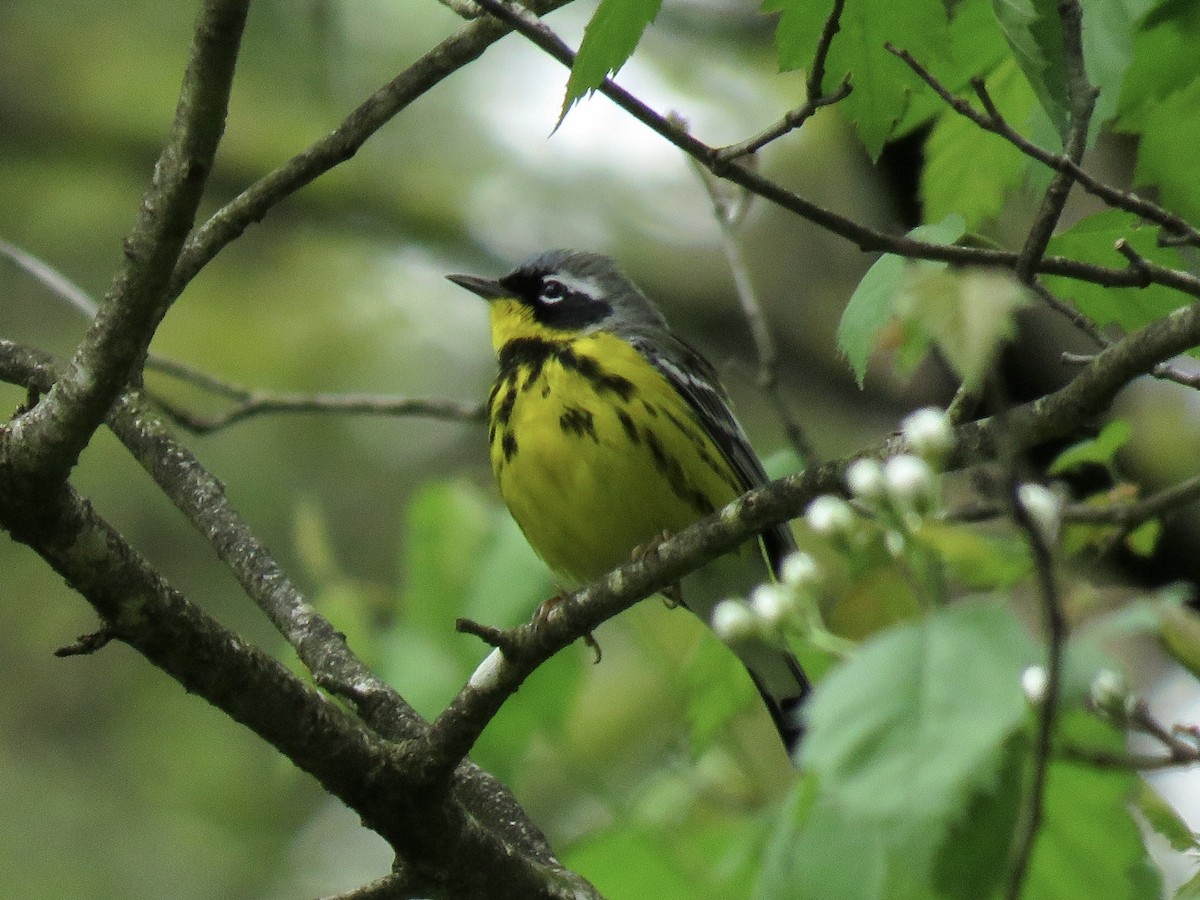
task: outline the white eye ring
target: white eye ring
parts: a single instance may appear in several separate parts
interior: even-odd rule
[[[540,299],[547,304],[553,304],[559,302],[565,298],[569,292],[566,286],[562,282],[552,279],[547,279],[544,284],[541,294]]]

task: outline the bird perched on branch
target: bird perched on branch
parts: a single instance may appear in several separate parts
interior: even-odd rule
[[[556,573],[583,584],[628,561],[633,552],[691,524],[768,479],[734,414],[711,363],[671,331],[661,313],[606,256],[558,249],[538,256],[498,280],[466,275],[448,275],[450,280],[488,301],[492,341],[500,367],[487,404],[491,463],[504,501],[534,550]],[[789,752],[794,749],[802,731],[797,711],[810,686],[793,655],[760,639],[746,639],[731,647],[748,669]],[[778,576],[784,559],[796,546],[786,522],[765,531],[753,545],[715,562],[731,570],[755,566],[759,581],[769,571]],[[719,596],[704,597],[685,583],[683,603],[706,622]],[[744,594],[754,579],[738,585]]]

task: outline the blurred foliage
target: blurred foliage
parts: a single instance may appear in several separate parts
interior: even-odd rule
[[[604,663],[575,647],[538,670],[486,732],[474,758],[511,786],[562,855],[612,898],[794,897],[797,884],[823,885],[821,897],[918,896],[925,879],[982,897],[990,890],[988,833],[1012,823],[1017,751],[1029,721],[1011,678],[1031,653],[1015,619],[985,599],[912,623],[913,581],[893,567],[882,532],[858,565],[820,547],[844,592],[830,625],[856,638],[895,625],[834,675],[814,706],[813,773],[795,777],[741,669],[697,621],[652,599],[597,631]],[[568,74],[522,42],[510,38],[402,113],[347,163],[287,200],[204,269],[164,320],[153,351],[239,384],[288,391],[362,391],[481,400],[492,372],[485,318],[476,301],[442,281],[445,271],[497,271],[547,245],[581,246],[612,254],[665,308],[674,325],[720,363],[756,445],[765,452],[783,444],[783,430],[746,374],[752,356],[705,193],[683,158],[597,96],[577,102],[556,130]],[[353,887],[389,866],[382,843],[274,752],[117,645],[91,657],[56,661],[50,651],[96,626],[87,608],[27,549],[2,541],[0,689],[0,882],[15,897],[298,897]],[[225,484],[237,508],[354,648],[426,715],[437,714],[487,649],[452,630],[455,616],[513,625],[557,589],[494,497],[480,425],[331,415],[260,418],[188,443]],[[1018,130],[1052,142],[1061,114],[1061,80],[1045,17],[1055,3],[1005,3],[1001,30],[988,3],[921,1],[905,19],[885,3],[863,2],[831,54],[826,89],[853,70],[853,97],[758,155],[761,170],[815,201],[873,225],[898,226],[884,167],[871,166],[895,137],[930,128],[917,183],[930,233],[952,242],[966,229],[1018,240],[1041,174],[1004,144],[952,115],[879,45],[887,39],[916,53],[956,91],[978,74]],[[137,0],[0,3],[0,236],[55,266],[97,299],[103,294],[172,114],[192,28],[192,7]],[[993,309],[984,345],[964,317],[968,287],[939,283],[932,305],[903,305],[905,263],[885,256],[853,295],[850,328],[840,314],[871,260],[824,232],[756,203],[739,235],[781,350],[783,389],[825,454],[836,455],[891,429],[898,405],[946,397],[947,378],[927,351],[937,345],[961,374],[977,378],[1010,328],[1012,303]],[[253,6],[207,213],[336,125],[372,91],[461,25],[434,0],[270,0]],[[635,30],[597,37],[593,73],[621,68],[621,82],[660,110],[677,109],[713,145],[745,138],[797,104],[825,5],[769,0],[770,18],[738,2],[605,2],[609,9],[634,10]],[[1136,162],[1103,133],[1094,151],[1100,165],[1132,174],[1183,213],[1200,208],[1186,137],[1196,130],[1194,49],[1200,18],[1187,2],[1102,2],[1089,38],[1089,74],[1103,85],[1101,116],[1142,139]],[[179,589],[250,640],[294,659],[211,554],[106,433],[84,455],[76,484]],[[1127,809],[1136,779],[1055,762],[1033,883],[1144,890],[1154,880]],[[1146,389],[1122,403],[1135,437],[1074,451],[1113,466],[1117,449],[1166,482],[1196,468],[1193,400]],[[972,590],[1008,588],[1028,573],[1029,559],[1014,537],[927,525],[916,537],[920,555]],[[0,335],[68,355],[85,318],[15,267],[0,261]],[[1168,265],[1182,259],[1132,220],[1077,200],[1049,251],[1114,264],[1113,237]],[[1159,290],[1098,291],[1074,282],[1063,293],[1099,322],[1137,328],[1175,302]],[[927,787],[899,844],[886,845],[868,816],[900,809],[915,772]],[[150,373],[151,391],[204,412],[222,403],[197,387]],[[1177,605],[1162,614],[1173,653],[1195,660],[1195,625]],[[972,671],[990,700],[971,708],[960,691],[920,691],[926,663],[954,688]],[[888,723],[899,723],[905,756],[857,754]],[[595,3],[555,13],[553,25],[576,47]],[[1152,828],[1195,850],[1172,811],[1140,803]],[[831,803],[829,788],[866,771],[856,803]],[[1080,875],[1073,847],[1106,848],[1105,864]],[[942,745],[934,712],[953,718],[958,743]],[[913,690],[880,690],[879,669],[893,669]],[[1114,736],[1089,719],[1087,738],[1107,747]],[[0,403],[15,408],[22,392],[0,385]]]
[[[722,262],[704,191],[682,158],[597,99],[580,105],[551,139],[566,72],[512,39],[401,114],[349,162],[292,197],[212,261],[189,287],[161,326],[153,351],[237,384],[287,391],[361,391],[482,400],[493,369],[482,308],[441,278],[445,272],[499,267],[553,243],[586,246],[616,254],[718,361],[747,350],[742,326],[729,328],[731,280]],[[300,897],[352,886],[387,869],[379,840],[328,804],[318,787],[258,740],[199,703],[119,645],[87,659],[55,660],[50,651],[96,626],[88,609],[30,552],[5,540],[0,547],[6,602],[1,605],[0,815],[11,836],[0,848],[0,879],[12,897]],[[437,711],[485,654],[481,644],[452,631],[457,614],[505,625],[521,620],[555,588],[493,495],[481,427],[410,419],[275,416],[188,441],[292,575],[373,665],[429,715]],[[699,776],[661,762],[684,753],[689,686],[733,673],[694,662],[724,654],[696,622],[653,603],[599,631],[604,665],[583,648],[565,653],[534,675],[485,736],[476,759],[508,780],[566,855],[596,859],[631,840],[624,831],[605,847],[605,828],[632,815],[649,834],[692,815],[709,821],[691,856],[671,862],[695,896],[715,895],[748,876],[749,843],[712,878],[691,871],[732,833],[756,834],[752,812],[788,775],[746,682],[729,708],[752,720],[739,742],[725,717],[725,740]],[[70,0],[54,6],[24,2],[0,4],[0,236],[54,266],[99,300],[172,115],[195,15],[191,5]],[[207,213],[331,128],[369,93],[462,24],[438,3],[309,0],[253,5]],[[716,139],[738,137],[773,118],[793,88],[778,80],[758,41],[762,19],[733,9],[665,19],[647,41],[648,59],[622,73],[662,104],[683,109]],[[78,486],[186,594],[249,639],[294,659],[205,547],[109,436],[101,432],[77,471]],[[788,269],[762,269],[763,290],[778,316],[831,332],[835,301],[859,265],[850,249],[813,237],[760,206],[749,224],[760,260],[830,258],[800,296]],[[0,334],[68,356],[87,320],[17,268],[0,260]],[[809,365],[827,371],[797,399],[832,424],[848,383],[832,355],[810,357],[807,327],[782,335],[794,359],[785,378],[795,384]],[[804,151],[775,154],[768,166],[793,181],[851,153],[834,117],[809,130]],[[782,440],[747,378],[731,374],[731,385],[765,449]],[[151,371],[150,390],[204,413],[223,407],[220,399]],[[828,189],[864,216],[887,217],[853,168]],[[702,72],[677,55],[685,40],[720,49]],[[830,443],[850,447],[872,431],[869,418],[830,432]],[[589,11],[562,11],[555,22],[576,41]],[[13,409],[23,393],[0,384],[0,402]]]

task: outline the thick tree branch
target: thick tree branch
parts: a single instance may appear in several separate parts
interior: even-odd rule
[[[104,622],[103,633],[128,643],[185,686],[263,737],[355,810],[396,849],[427,896],[593,898],[591,885],[559,866],[544,838],[504,787],[468,761],[449,768],[436,783],[423,777],[428,768],[413,749],[421,746],[428,726],[390,687],[377,679],[347,648],[343,638],[309,606],[229,504],[219,483],[164,431],[142,398],[132,391],[121,397],[108,418],[108,425],[198,529],[293,646],[321,684],[352,701],[366,725],[300,681],[283,666],[212,621],[171,588],[69,486],[34,510],[11,510],[0,494],[0,526],[32,547],[96,608]],[[46,354],[0,340],[0,378],[39,391],[56,381],[57,369]]]
[[[183,243],[191,227],[221,136],[248,0],[208,0],[200,14],[171,132],[155,170],[151,186],[143,200],[135,225],[124,243],[125,258],[99,311],[60,380],[34,408],[14,418],[0,435],[0,462],[26,491],[49,490],[64,481],[116,398],[138,374],[147,347],[164,309],[164,296]]]
[[[433,725],[425,752],[436,772],[445,771],[470,750],[479,734],[508,698],[545,659],[645,597],[659,591],[766,528],[799,515],[814,497],[822,493],[844,493],[844,470],[855,459],[865,457],[886,458],[906,450],[902,436],[896,435],[853,456],[825,463],[751,491],[718,512],[671,537],[644,558],[629,563],[563,599],[544,620],[501,633],[497,644],[505,649],[494,651]],[[947,466],[954,470],[994,459],[1001,447],[1014,455],[1049,440],[1071,434],[1106,407],[1129,381],[1200,342],[1200,304],[1192,304],[1150,324],[1106,348],[1063,389],[1005,411],[1002,417],[992,417],[960,425],[955,430],[955,447]]]
[[[273,207],[329,170],[353,157],[366,140],[401,111],[453,73],[480,56],[489,46],[509,32],[508,26],[490,17],[481,17],[438,45],[369,97],[332,131],[252,185],[214,214],[190,237],[176,265],[168,291],[170,297],[177,297],[187,284],[216,254],[253,224],[262,220]],[[531,0],[529,7],[540,14],[565,6],[571,0]]]

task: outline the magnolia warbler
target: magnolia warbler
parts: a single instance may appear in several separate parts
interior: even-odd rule
[[[592,253],[557,250],[533,258],[499,280],[463,275],[447,277],[488,301],[491,335],[500,368],[487,403],[490,458],[502,497],[532,547],[554,571],[576,582],[588,582],[629,560],[631,553],[667,533],[677,532],[767,480],[765,472],[734,415],[712,364],[670,330],[660,311],[622,274],[612,259]],[[794,656],[764,641],[751,638],[732,647],[753,678],[789,751],[802,732],[797,711],[810,686]],[[785,522],[760,535],[762,554],[775,575],[796,542]],[[687,585],[683,602],[706,623],[717,596],[702,599]]]

